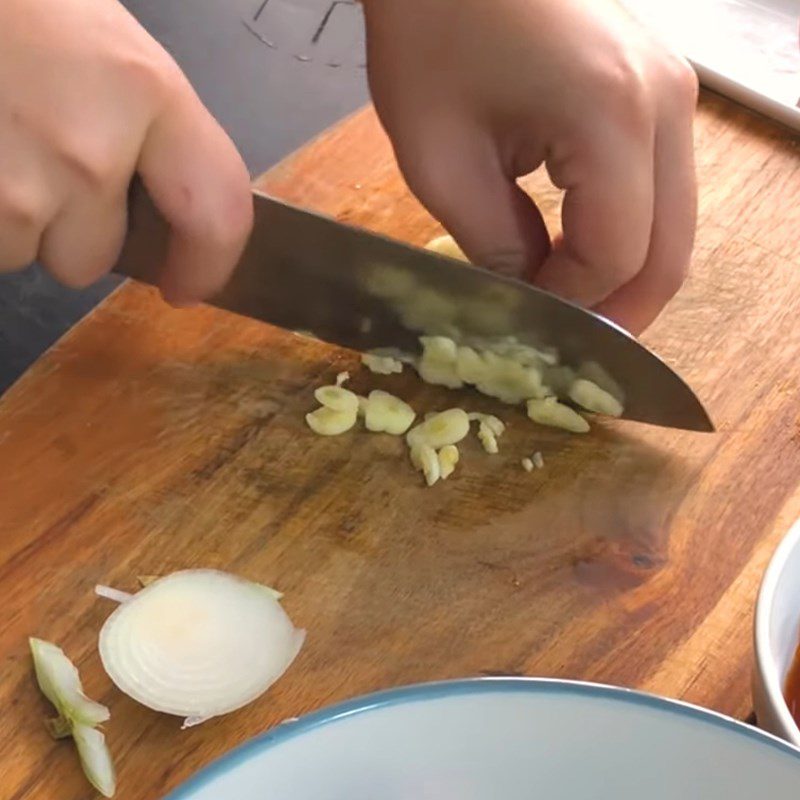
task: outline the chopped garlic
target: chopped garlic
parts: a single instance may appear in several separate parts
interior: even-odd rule
[[[441,361],[446,363],[455,364],[457,357],[457,347],[454,341],[448,337],[440,336],[422,336],[420,339],[425,355],[434,360]]]
[[[350,374],[348,371],[344,371],[337,374],[336,379],[336,386],[342,387],[344,383],[350,380]]]
[[[338,385],[322,386],[315,390],[315,397],[321,405],[333,411],[355,415],[358,410],[358,396],[352,392]]]
[[[521,343],[513,336],[509,336],[487,342],[484,349],[509,358],[525,366],[535,366],[539,368],[543,366],[551,366],[557,364],[557,355],[552,351],[546,351]]]
[[[465,383],[476,385],[484,381],[488,376],[489,372],[489,368],[483,356],[471,347],[466,346],[458,347],[456,365],[456,372],[459,379]]]
[[[429,250],[456,260],[465,261],[469,261],[460,247],[450,235],[442,235],[433,239],[426,244],[425,248]]]
[[[497,416],[475,412],[468,414],[469,421],[477,421],[485,424],[493,433],[497,437],[501,436],[505,431],[505,425]]]
[[[536,423],[566,430],[576,433],[587,433],[590,428],[589,423],[579,414],[568,406],[558,402],[554,396],[543,399],[530,399],[527,404],[527,410],[529,418]]]
[[[467,413],[461,409],[454,408],[439,413],[409,431],[406,438],[409,445],[412,449],[417,445],[425,444],[437,449],[450,445],[456,444],[466,437],[469,431],[469,419]]]
[[[569,389],[568,396],[577,404],[589,411],[619,418],[623,412],[623,406],[614,396],[602,389],[590,380],[579,378],[573,382]]]
[[[404,325],[409,329],[427,333],[441,333],[455,331],[454,322],[459,308],[450,297],[439,290],[429,287],[423,287],[415,291],[396,305],[396,309]]]
[[[532,462],[536,467],[538,469],[544,469],[544,459],[541,452],[538,451],[533,454],[532,458]]]
[[[305,418],[308,425],[316,434],[327,436],[334,436],[342,434],[349,430],[355,425],[357,418],[357,410],[352,412],[338,411],[324,406],[308,414]]]
[[[413,274],[408,270],[390,265],[380,264],[371,267],[366,280],[366,288],[369,293],[375,296],[387,299],[397,299],[405,297],[413,292],[416,284],[416,280]]]
[[[479,421],[478,437],[485,451],[490,454],[495,454],[499,452],[497,438],[503,435],[505,429],[505,425],[500,419],[493,415],[484,414],[475,412],[468,415],[470,421]]]
[[[445,386],[452,389],[462,388],[463,383],[458,374],[457,367],[457,348],[455,343],[452,339],[442,336],[424,336],[419,338],[423,348],[423,353],[417,365],[417,370],[424,381],[431,384]]]
[[[589,380],[614,397],[622,404],[624,403],[625,394],[621,387],[613,378],[598,362],[593,361],[589,361],[581,364],[577,372],[577,377]]]
[[[478,390],[485,394],[496,398],[508,404],[517,404],[531,398],[539,398],[545,396],[546,390],[543,384],[541,372],[535,367],[527,367],[507,357],[499,356],[491,352],[485,352],[483,356],[487,366],[487,373],[477,385]]]
[[[576,378],[576,374],[574,370],[567,366],[550,366],[545,369],[543,375],[544,380],[551,389],[553,394],[560,397],[567,396],[569,388],[574,382]]]
[[[490,454],[497,454],[499,450],[495,433],[483,420],[479,423],[478,437],[485,451]]]
[[[395,373],[400,374],[403,370],[403,363],[394,357],[367,353],[361,355],[361,363],[368,368],[372,373],[386,375]]]
[[[384,432],[394,435],[401,435],[406,433],[412,425],[416,415],[411,406],[399,398],[380,390],[373,390],[367,399],[365,415],[365,425],[368,430],[374,432]]]
[[[460,456],[458,448],[454,445],[448,445],[440,449],[438,456],[441,480],[447,479],[454,471]]]
[[[532,472],[534,468],[534,464],[531,459],[526,457],[522,459],[521,464],[524,470],[528,472]]]
[[[358,395],[358,416],[365,417],[368,404],[368,398]]]
[[[412,463],[416,469],[423,472],[427,485],[432,486],[441,478],[441,472],[439,458],[434,448],[427,444],[423,443],[419,443],[410,447],[410,455]]]
[[[514,326],[512,308],[504,303],[498,303],[491,292],[485,292],[477,297],[466,297],[461,299],[459,303],[459,310],[470,331],[480,333],[486,336],[495,335],[499,332],[510,332]]]

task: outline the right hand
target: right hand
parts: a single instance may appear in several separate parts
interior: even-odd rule
[[[90,284],[114,267],[127,231],[127,192],[136,172],[173,232],[161,276],[161,289],[167,301],[189,305],[214,293],[225,283],[243,248],[252,224],[252,202],[247,169],[232,142],[205,108],[174,61],[116,0],[0,0],[0,273],[18,270],[37,260],[62,283],[78,288]]]

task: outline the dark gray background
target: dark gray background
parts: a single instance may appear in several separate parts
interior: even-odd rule
[[[367,101],[361,8],[350,0],[154,0],[122,0],[127,7],[178,60],[202,98],[237,143],[254,175],[260,173],[324,128]],[[13,382],[35,358],[106,295],[116,283],[112,277],[81,293],[62,288],[36,266],[21,274],[0,276],[0,392]]]

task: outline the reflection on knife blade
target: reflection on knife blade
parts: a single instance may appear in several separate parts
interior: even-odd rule
[[[420,336],[449,336],[462,347],[505,348],[532,348],[551,370],[550,380],[556,383],[555,361],[579,371],[591,370],[625,399],[623,417],[659,425],[706,431],[714,429],[698,398],[676,373],[627,333],[609,321],[536,288],[327,218],[254,192],[255,220],[254,232],[227,288],[210,302],[219,307],[288,329],[310,331],[321,339],[366,353],[382,347],[416,355],[420,350]],[[165,225],[142,190],[132,195],[128,238],[117,269],[125,275],[154,282],[154,267],[163,260],[166,237]]]

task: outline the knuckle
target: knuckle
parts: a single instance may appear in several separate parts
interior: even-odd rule
[[[186,233],[192,237],[206,242],[216,249],[228,250],[243,244],[252,227],[253,219],[253,203],[249,183],[239,186],[223,187],[214,198],[203,198],[198,202],[185,204],[181,213],[180,225]],[[190,196],[188,189],[184,195]]]
[[[133,52],[117,55],[117,65],[125,85],[134,93],[157,103],[164,100],[186,83],[177,64],[162,48],[156,46],[151,48],[139,49]]]
[[[18,230],[23,232],[32,231],[38,231],[44,226],[46,213],[44,206],[30,189],[8,183],[0,183],[0,219],[4,229]]]
[[[233,183],[226,191],[220,205],[219,220],[221,228],[220,234],[233,244],[243,241],[249,234],[252,228],[254,211],[252,195],[249,182],[245,174],[245,180]]]
[[[620,54],[598,76],[596,82],[596,90],[610,117],[619,125],[634,134],[649,132],[654,124],[654,113],[649,88],[643,71],[634,61]]]
[[[104,193],[111,187],[116,187],[120,181],[123,171],[119,157],[112,146],[103,144],[87,145],[81,138],[76,136],[73,142],[68,135],[63,135],[59,147],[60,162],[88,189],[93,192]]]
[[[699,89],[699,81],[695,72],[687,60],[679,56],[669,54],[662,65],[662,78],[667,96],[673,104],[681,108],[694,109],[698,101]]]

